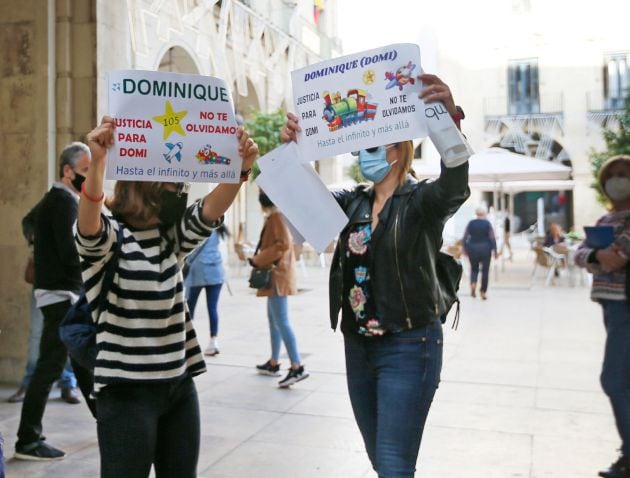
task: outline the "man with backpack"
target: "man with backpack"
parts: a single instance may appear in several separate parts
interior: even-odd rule
[[[43,461],[62,459],[66,453],[47,444],[42,433],[42,420],[50,390],[64,368],[68,354],[59,337],[59,325],[72,303],[76,301],[83,288],[79,258],[74,241],[73,228],[77,218],[79,194],[91,160],[89,148],[84,143],[74,142],[65,147],[60,156],[59,181],[55,182],[41,202],[35,225],[34,255],[35,259],[35,276],[34,291],[37,304],[44,316],[44,324],[40,346],[40,355],[24,398],[15,451],[15,459]],[[94,401],[89,398],[92,386],[91,372],[72,362],[79,385],[91,411],[95,415]]]

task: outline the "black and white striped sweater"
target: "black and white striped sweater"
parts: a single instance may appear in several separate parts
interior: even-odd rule
[[[206,368],[186,304],[180,267],[185,257],[194,247],[211,234],[212,228],[221,225],[221,220],[209,227],[200,218],[202,203],[201,199],[188,208],[180,224],[169,228],[158,227],[140,230],[108,216],[102,215],[103,233],[97,238],[82,237],[77,231],[75,236],[80,257],[86,294],[94,320],[97,324],[97,337],[98,353],[94,372],[96,393],[106,385],[128,382],[163,382],[205,372]],[[109,291],[106,310],[98,313],[98,301],[107,262],[117,247],[120,247],[112,286]],[[122,246],[117,245],[117,230],[122,226],[124,239]]]

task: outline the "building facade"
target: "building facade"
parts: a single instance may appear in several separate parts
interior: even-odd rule
[[[0,260],[4,266],[0,271],[0,381],[17,381],[22,374],[29,324],[30,287],[21,278],[29,253],[21,232],[21,219],[38,201],[56,178],[58,153],[68,142],[83,139],[107,110],[105,85],[107,72],[114,69],[162,70],[222,77],[231,86],[236,110],[246,118],[252,109],[271,111],[292,105],[289,71],[341,53],[336,34],[335,1],[300,2],[288,0],[120,0],[0,0],[0,46],[3,52],[0,62],[0,104],[3,110],[0,133],[4,185],[1,191],[0,210],[5,226],[0,233]],[[246,239],[255,240],[262,222],[255,184],[244,186],[226,219],[233,232],[242,224]],[[193,195],[203,195],[208,189],[207,185],[194,185]]]
[[[448,80],[456,98],[466,109],[465,131],[475,151],[498,146],[526,155],[571,166],[575,187],[570,191],[524,192],[515,197],[515,215],[519,216],[522,228],[529,226],[536,218],[535,204],[537,197],[544,197],[547,221],[559,222],[566,228],[572,225],[579,231],[602,214],[603,209],[595,200],[589,155],[592,149],[604,150],[603,127],[615,127],[630,86],[630,37],[627,33],[627,19],[630,12],[630,3],[606,0],[588,6],[560,0],[551,2],[540,0],[485,0],[481,2],[444,1],[441,12],[451,18],[448,29],[433,28],[434,47],[438,71]]]

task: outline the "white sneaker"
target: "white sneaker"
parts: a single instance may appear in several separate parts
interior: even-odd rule
[[[214,357],[215,355],[219,355],[219,346],[218,341],[214,338],[210,337],[210,342],[203,355],[207,355],[209,357]]]

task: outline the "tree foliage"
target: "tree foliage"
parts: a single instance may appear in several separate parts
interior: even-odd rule
[[[597,151],[593,149],[590,154],[591,171],[595,181],[590,185],[596,192],[597,200],[602,204],[607,205],[608,201],[602,190],[598,180],[599,172],[604,162],[609,158],[616,155],[623,154],[630,155],[630,95],[626,100],[626,105],[619,119],[619,127],[614,129],[612,128],[604,128],[603,135],[606,146],[605,151]]]
[[[280,109],[274,112],[268,113],[258,110],[253,111],[249,119],[245,121],[245,127],[254,141],[258,144],[260,157],[271,151],[280,145],[279,133],[286,120],[284,111]],[[256,161],[252,168],[251,177],[253,181],[260,173],[260,169]]]

